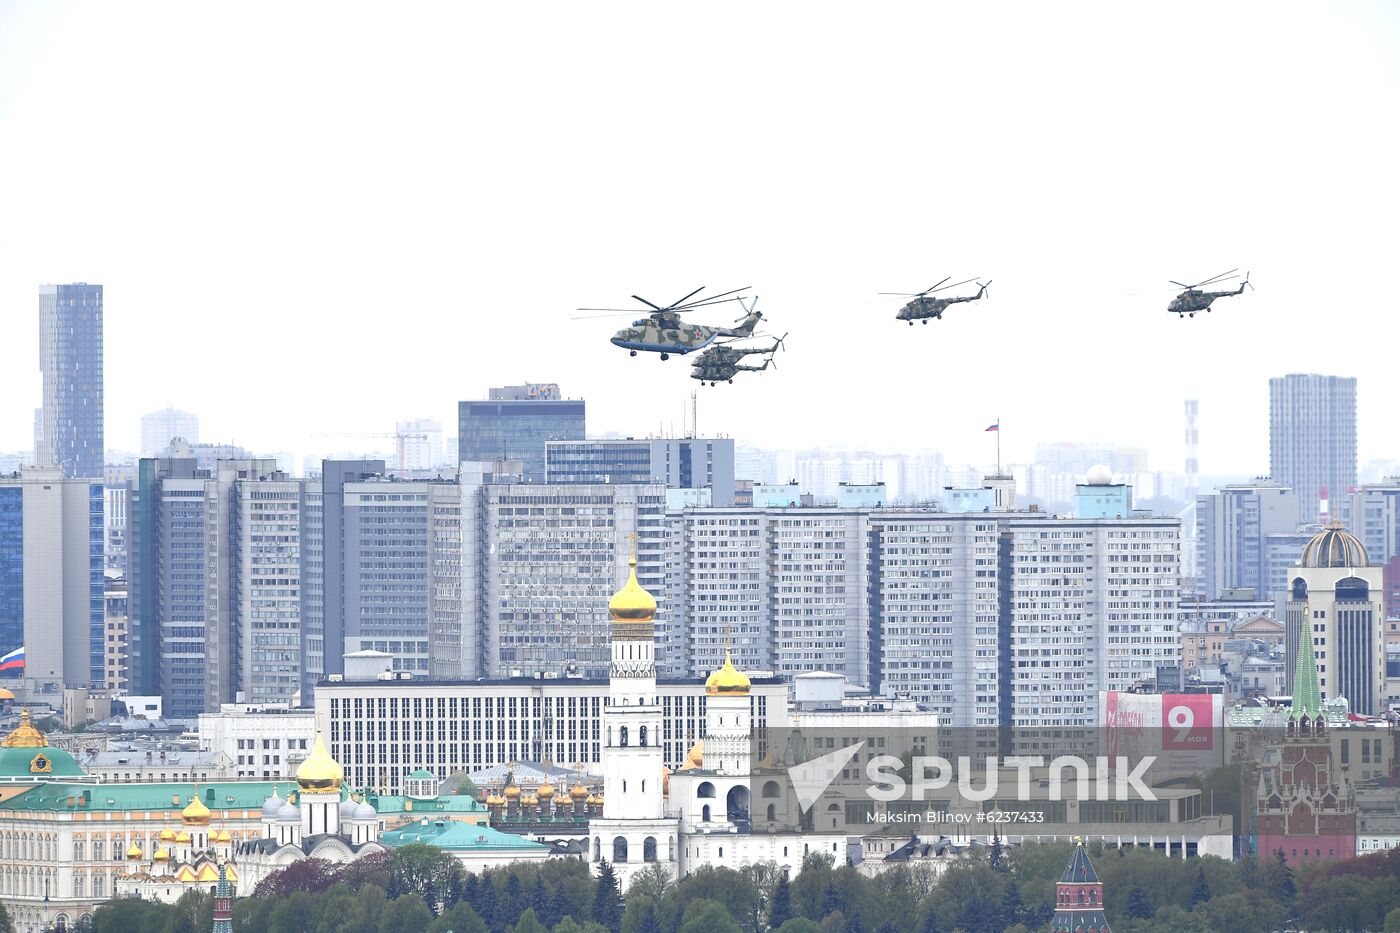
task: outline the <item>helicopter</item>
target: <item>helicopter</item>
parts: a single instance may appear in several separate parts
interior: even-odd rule
[[[957,303],[975,301],[983,297],[990,283],[979,283],[979,291],[971,296],[936,298],[930,296],[935,292],[960,286],[976,280],[975,278],[950,285],[944,285],[950,277],[944,279],[920,293],[881,293],[879,294],[913,298],[896,315],[897,319],[907,321],[912,326],[915,320],[920,320],[926,325],[929,318],[941,319],[943,311],[949,306]]]
[[[632,357],[642,351],[659,353],[662,360],[668,360],[671,353],[684,355],[704,348],[720,337],[741,338],[751,336],[755,327],[762,318],[761,312],[750,311],[738,319],[733,327],[728,327],[686,323],[680,316],[686,312],[739,299],[738,293],[746,290],[748,286],[699,299],[694,297],[704,290],[703,286],[671,304],[662,307],[635,294],[631,297],[653,309],[646,318],[638,319],[629,327],[618,331],[611,339],[612,344],[628,349]],[[600,311],[612,313],[631,313],[623,309],[579,308],[584,311]]]
[[[735,375],[742,371],[759,372],[765,370],[771,365],[776,366],[772,355],[782,346],[787,334],[775,339],[771,347],[736,348],[728,344],[719,344],[709,347],[692,364],[691,378],[710,383],[712,387],[723,381],[732,383]],[[746,355],[761,354],[766,355],[762,365],[756,366],[744,365],[740,362]]]
[[[1177,313],[1179,318],[1188,315],[1193,318],[1198,311],[1210,311],[1212,302],[1218,298],[1242,294],[1246,286],[1253,288],[1249,281],[1248,271],[1238,289],[1212,292],[1197,290],[1204,286],[1208,286],[1234,278],[1238,270],[1234,269],[1193,285],[1187,285],[1174,281],[1170,283],[1186,289],[1169,304],[1167,311]]]

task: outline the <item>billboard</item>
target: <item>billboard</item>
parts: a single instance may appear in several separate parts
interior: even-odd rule
[[[1106,730],[1109,755],[1160,755],[1172,774],[1199,773],[1225,765],[1223,733],[1223,696],[1219,694],[1147,694],[1101,691],[1099,695],[1099,725]]]

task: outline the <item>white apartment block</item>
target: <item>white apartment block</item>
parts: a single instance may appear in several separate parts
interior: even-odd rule
[[[1178,591],[1180,572],[1180,522],[1174,518],[1066,519],[1008,523],[1010,577],[1002,607],[1010,664],[1012,725],[1051,729],[1093,727],[1099,690],[1124,691],[1143,681],[1155,681],[1158,667],[1179,664]]]
[[[609,688],[609,680],[535,679],[453,682],[396,679],[385,681],[331,681],[318,684],[315,694],[315,727],[325,735],[331,755],[344,767],[347,786],[381,788],[392,794],[402,793],[407,775],[421,768],[439,777],[520,761],[544,762],[601,774],[603,707]],[[686,753],[704,734],[707,697],[704,680],[660,680],[656,686],[662,713],[662,744],[665,763],[675,771],[684,763]],[[777,678],[754,678],[750,695],[752,722],[756,730],[786,724],[788,687]]]
[[[219,779],[275,779],[293,777],[296,767],[309,755],[308,738],[315,735],[315,716],[311,710],[289,708],[285,705],[221,704],[218,712],[200,714],[198,718],[198,743],[201,750],[228,759],[230,772]]]

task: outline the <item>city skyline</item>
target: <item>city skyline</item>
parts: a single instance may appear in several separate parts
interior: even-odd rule
[[[59,116],[103,139],[103,159],[12,146],[0,159],[7,176],[29,180],[0,221],[0,298],[15,331],[0,351],[7,395],[27,402],[0,412],[0,448],[27,448],[38,383],[32,357],[35,290],[45,282],[102,281],[106,287],[109,446],[138,450],[138,415],[170,404],[201,413],[207,435],[262,449],[307,452],[306,430],[351,431],[421,416],[452,423],[453,405],[492,385],[547,378],[588,401],[597,431],[636,434],[680,425],[692,385],[683,360],[631,359],[607,343],[612,321],[572,321],[574,307],[751,284],[777,327],[792,331],[774,372],[701,393],[700,430],[751,442],[867,446],[910,433],[959,463],[984,461],[982,427],[1001,417],[1008,460],[1022,460],[1040,440],[1098,438],[1085,421],[1116,424],[1114,442],[1149,447],[1159,468],[1181,458],[1181,400],[1201,399],[1201,471],[1258,475],[1267,463],[1267,378],[1291,372],[1334,372],[1360,379],[1359,459],[1387,457],[1382,400],[1395,388],[1376,341],[1361,341],[1342,367],[1320,363],[1313,342],[1293,339],[1319,320],[1362,327],[1385,290],[1359,270],[1383,268],[1396,234],[1376,221],[1397,207],[1394,187],[1379,186],[1396,139],[1389,123],[1367,119],[1395,95],[1394,8],[1272,7],[1267,22],[1231,6],[1204,32],[1177,6],[1052,12],[1019,6],[1009,35],[999,14],[906,7],[853,22],[803,11],[801,42],[791,42],[791,8],[746,11],[742,40],[725,47],[717,25],[639,6],[525,23],[509,8],[328,15],[305,8],[271,31],[255,20],[217,21],[232,41],[200,52],[172,37],[213,28],[217,14],[162,6],[132,11],[10,4],[0,16],[0,131],[17,140],[62,136]],[[991,298],[906,332],[879,290],[916,290],[949,273],[995,278]],[[1173,277],[1187,281],[1239,264],[1260,289],[1193,321],[1165,314]],[[99,85],[42,67],[60,48],[109,76]],[[534,30],[529,63],[476,37]],[[270,348],[279,378],[226,387]],[[140,195],[199,183],[224,178],[198,202]],[[928,56],[964,79],[950,92],[928,89]],[[807,72],[829,51],[844,65],[794,88],[784,75]],[[1002,34],[997,43],[949,43],[930,53],[925,36]],[[298,419],[264,417],[295,396]],[[1128,42],[1104,43],[1101,29],[1127,30]],[[309,47],[290,38],[309,30],[325,37]],[[942,115],[910,127],[910,112]],[[1033,93],[1015,74],[1037,74]],[[65,222],[79,203],[86,223]]]

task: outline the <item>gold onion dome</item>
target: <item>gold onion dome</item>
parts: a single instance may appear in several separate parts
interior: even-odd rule
[[[581,782],[573,786],[569,793],[574,801],[583,801],[590,796],[588,788]]]
[[[130,860],[139,860],[143,854],[142,850],[138,844],[134,842],[133,843],[126,852],[126,858]]]
[[[192,841],[190,836],[187,832],[181,831],[176,837],[175,841],[179,844],[188,844]]]
[[[48,747],[49,743],[43,733],[32,725],[29,709],[22,709],[20,715],[20,725],[7,735],[0,743],[0,747],[37,748]]]
[[[726,649],[726,655],[724,663],[721,667],[710,675],[706,682],[706,691],[708,695],[749,695],[751,683],[748,677],[734,667],[729,649]]]
[[[332,790],[339,791],[343,782],[344,774],[343,768],[330,755],[325,746],[321,735],[318,731],[313,750],[309,757],[303,761],[296,771],[296,781],[301,790],[311,792]]]
[[[520,798],[521,794],[521,788],[517,785],[511,784],[506,786],[503,793],[505,797],[510,800],[514,800]]]
[[[687,754],[686,765],[691,768],[700,768],[703,764],[703,758],[704,744],[703,740],[697,740]]]
[[[546,777],[545,781],[537,788],[537,795],[539,799],[547,801],[553,798],[555,794],[555,788],[551,785]]]
[[[222,843],[230,843],[232,840],[231,834],[229,830],[225,829],[226,830],[219,830],[214,833],[214,841]]]
[[[612,619],[619,622],[648,622],[653,619],[657,606],[656,599],[639,584],[636,574],[636,560],[633,556],[629,561],[629,574],[627,582],[610,600],[609,609]]]
[[[208,825],[211,817],[211,812],[199,798],[197,794],[182,812],[182,820],[186,825],[201,826]]]
[[[153,856],[154,861],[161,862],[165,862],[169,860],[170,856],[167,850],[163,847],[158,847]]]
[[[533,807],[538,805],[538,799],[535,795],[527,794],[522,799],[522,805]]]
[[[176,838],[176,832],[172,829],[167,828],[160,831],[158,838],[160,842],[173,842]]]
[[[491,794],[486,797],[486,802],[488,806],[501,806],[505,804],[505,798],[499,795]]]

